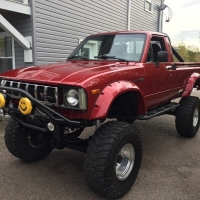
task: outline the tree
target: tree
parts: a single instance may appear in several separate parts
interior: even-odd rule
[[[200,62],[200,52],[198,48],[192,45],[193,46],[188,45],[190,46],[186,46],[183,41],[182,43],[181,41],[181,44],[180,42],[177,48],[177,51],[181,56],[184,60],[186,62]],[[177,61],[176,57],[175,60],[176,61]]]

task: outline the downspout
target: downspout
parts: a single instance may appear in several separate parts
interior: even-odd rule
[[[159,6],[159,15],[160,13],[159,20],[159,24],[158,31],[161,32],[162,32],[163,26],[163,11],[162,8],[161,10]],[[161,0],[161,6],[163,4],[165,0]]]
[[[33,48],[32,46],[33,52],[33,65],[37,65],[37,48],[36,43],[37,45],[36,40],[36,24],[35,9],[35,0],[31,0],[30,3],[31,1],[31,13],[32,11],[31,20],[32,33],[33,39],[33,46],[32,44]]]
[[[127,30],[130,30],[130,22],[131,8],[131,0],[128,0],[128,13],[127,26]]]

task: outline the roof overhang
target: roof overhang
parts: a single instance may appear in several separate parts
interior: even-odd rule
[[[0,27],[16,40],[25,50],[29,50],[31,47],[31,45],[28,40],[15,29],[0,13]]]
[[[31,9],[29,5],[27,5],[20,3],[15,2],[6,0],[0,0],[0,9],[9,11],[23,14],[30,15],[31,15]]]

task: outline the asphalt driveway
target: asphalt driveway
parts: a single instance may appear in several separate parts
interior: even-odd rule
[[[121,199],[128,200],[141,200],[139,199],[156,200],[166,199],[173,200],[200,200],[200,130],[196,137],[190,139],[181,137],[177,133],[175,127],[175,120],[174,116],[163,115],[147,121],[136,121],[135,124],[140,131],[143,139],[143,159],[140,172],[134,185],[128,194]],[[67,149],[63,150],[55,150],[46,158],[38,162],[28,164],[21,161],[10,154],[4,144],[3,131],[6,122],[0,122],[0,200],[69,200],[74,199],[78,200],[91,199],[102,199],[87,187],[84,180],[83,167],[84,154],[82,153]],[[93,129],[87,129],[85,134],[92,134]],[[194,92],[194,94],[199,96],[200,92]]]

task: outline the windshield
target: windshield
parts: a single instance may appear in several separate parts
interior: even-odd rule
[[[111,60],[115,59],[129,61],[136,61],[136,62],[140,61],[145,41],[145,34],[110,34],[108,35],[102,35],[90,36],[85,39],[69,57],[68,59],[90,59],[88,60],[103,59]]]

